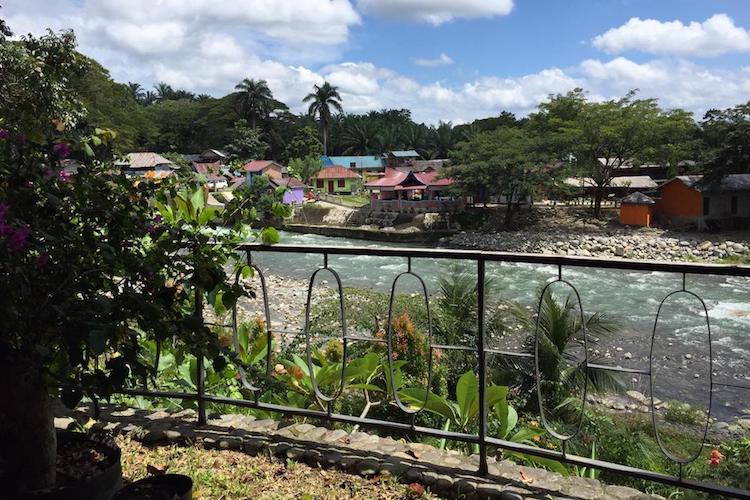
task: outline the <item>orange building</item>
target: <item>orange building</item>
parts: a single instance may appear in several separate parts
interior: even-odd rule
[[[703,175],[677,176],[659,187],[660,197],[654,206],[654,216],[659,224],[666,224],[676,227],[694,228],[698,230],[728,228],[750,228],[750,174],[729,174],[712,183],[702,184]]]
[[[619,218],[620,224],[634,226],[650,226],[652,221],[653,213],[653,206],[655,202],[653,199],[639,192],[636,192],[622,199],[621,204]]]

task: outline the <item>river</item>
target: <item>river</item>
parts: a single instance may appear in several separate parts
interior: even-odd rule
[[[586,316],[597,313],[616,321],[618,327],[616,336],[601,340],[597,348],[603,357],[598,363],[645,370],[649,370],[649,352],[656,314],[660,303],[669,293],[682,288],[682,276],[669,273],[639,272],[589,268],[563,268],[563,278],[578,289]],[[702,407],[706,405],[709,383],[707,330],[700,302],[681,294],[663,308],[656,334],[654,353],[654,396],[662,400],[678,399]],[[712,339],[714,384],[726,383],[750,386],[750,279],[713,276],[687,276],[686,288],[702,298],[707,308]],[[557,268],[545,265],[493,263],[487,265],[487,273],[494,281],[492,299],[510,300],[535,308],[540,288],[557,277]],[[395,275],[407,269],[406,260],[366,255],[354,256],[331,256],[328,264],[339,272],[344,286],[389,290]],[[256,253],[255,262],[273,274],[305,279],[322,263],[322,256],[269,253]],[[750,406],[750,391],[715,385],[712,414],[721,419],[727,419]],[[386,243],[283,232],[281,243],[295,245],[327,245],[375,247]],[[425,280],[430,293],[436,292],[438,277],[450,272],[457,262],[438,259],[414,259],[413,270]],[[627,375],[630,387],[648,394],[647,377]],[[474,269],[468,264],[463,265],[467,272]],[[399,287],[401,291],[415,291],[412,289]],[[402,244],[388,245],[400,247],[409,246]]]

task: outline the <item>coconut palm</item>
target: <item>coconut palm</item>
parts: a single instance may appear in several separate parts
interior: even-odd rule
[[[131,94],[134,99],[140,103],[143,98],[145,93],[143,88],[142,88],[141,84],[133,82],[128,82],[128,87]]]
[[[322,86],[314,85],[314,91],[303,98],[303,102],[310,102],[308,113],[313,117],[317,115],[320,119],[323,147],[323,154],[327,155],[328,132],[331,119],[331,107],[340,112],[344,112],[341,104],[341,97],[336,86],[331,86],[327,81]]]
[[[573,295],[568,295],[563,302],[556,299],[548,288],[542,297],[538,320],[539,353],[539,367],[542,384],[552,387],[556,397],[564,397],[569,394],[578,393],[587,377],[590,392],[601,392],[620,391],[623,387],[621,379],[607,370],[587,368],[581,356],[576,357],[574,351],[583,349],[583,328],[579,307]],[[615,322],[598,313],[584,316],[583,321],[587,335],[589,347],[596,344],[598,339],[609,337],[617,330],[618,326]],[[535,352],[535,339],[533,333],[536,327],[537,317],[529,314],[523,307],[516,307],[511,310],[527,332],[532,332],[526,339],[524,345],[525,351],[532,354]]]
[[[156,89],[157,100],[161,101],[168,100],[172,99],[174,94],[174,89],[168,84],[164,82],[160,82],[154,86],[155,91]]]
[[[143,105],[150,105],[158,101],[158,95],[154,92],[149,90],[144,93],[140,101]]]
[[[238,107],[239,113],[249,121],[251,128],[255,129],[259,118],[265,118],[274,106],[274,98],[266,80],[258,80],[245,78],[234,87],[239,91],[236,98],[236,103]]]

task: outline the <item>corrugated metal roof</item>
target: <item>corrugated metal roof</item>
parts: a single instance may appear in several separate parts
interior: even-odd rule
[[[648,176],[619,176],[613,178],[608,187],[619,188],[646,189],[656,189],[658,186],[656,182]],[[565,180],[566,184],[577,187],[593,187],[597,184],[590,178],[586,178],[570,177]]]
[[[138,152],[134,153],[128,153],[126,161],[120,161],[115,163],[115,165],[132,169],[152,169],[158,166],[163,166],[175,169],[178,167],[172,163],[172,162],[158,154],[153,152]]]
[[[383,169],[384,167],[381,156],[354,156],[323,156],[324,165],[334,166],[335,165],[351,166],[352,163],[355,164],[355,168],[362,169]]]
[[[703,175],[678,176],[675,178],[681,181],[686,185],[702,192],[750,192],[750,174],[729,174],[712,183],[702,184]]]
[[[412,150],[402,150],[398,151],[393,151],[389,152],[389,154],[395,157],[403,157],[407,158],[414,157],[420,157],[420,156],[416,151]]]
[[[321,169],[315,178],[320,179],[330,179],[351,178],[358,179],[362,177],[352,170],[338,165],[330,167]]]
[[[247,163],[241,168],[247,172],[261,172],[269,166],[275,164],[279,166],[283,172],[285,168],[283,166],[272,160],[254,160]]]
[[[654,204],[655,202],[653,199],[644,194],[640,192],[636,192],[627,196],[621,200],[621,204],[634,204],[639,205],[650,204]]]

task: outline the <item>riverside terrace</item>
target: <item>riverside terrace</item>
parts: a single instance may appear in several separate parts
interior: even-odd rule
[[[465,443],[478,452],[477,475],[487,475],[489,458],[498,450],[605,472],[715,494],[742,497],[750,496],[750,491],[690,478],[691,464],[703,459],[703,450],[711,424],[712,409],[716,407],[723,391],[730,391],[735,402],[748,400],[749,382],[717,374],[716,339],[712,335],[711,320],[706,303],[712,298],[695,293],[695,284],[710,277],[750,278],[750,267],[605,259],[456,250],[303,246],[279,246],[245,245],[243,249],[259,276],[258,300],[263,300],[267,345],[263,356],[256,360],[269,375],[275,370],[272,342],[274,336],[298,338],[304,343],[305,359],[299,358],[306,365],[313,404],[296,406],[277,403],[264,397],[265,381],[252,379],[251,373],[259,372],[237,358],[238,376],[248,397],[242,399],[212,394],[206,387],[206,362],[198,357],[195,390],[184,392],[135,385],[125,391],[127,395],[192,401],[196,402],[198,427],[207,423],[207,404],[217,404],[379,429],[401,435],[430,437]],[[491,298],[487,296],[488,267],[509,265],[542,266],[551,272],[544,289],[565,285],[578,305],[575,314],[581,317],[580,336],[563,355],[580,368],[584,374],[573,395],[579,402],[572,417],[558,421],[558,414],[542,405],[550,381],[545,379],[543,360],[540,356],[540,314],[535,323],[532,349],[526,350],[490,347],[486,318]],[[653,328],[646,340],[650,345],[647,362],[641,367],[624,367],[596,359],[589,348],[597,339],[589,338],[584,317],[586,308],[571,272],[585,269],[669,274],[675,277],[674,288],[665,292],[655,311],[644,311],[643,315],[653,315]],[[398,385],[397,364],[393,359],[394,347],[393,317],[396,292],[410,278],[425,301],[428,349],[425,387],[431,387],[438,362],[438,353],[460,352],[476,361],[476,400],[468,404],[477,404],[476,422],[455,430],[426,425],[422,418],[429,410],[433,394],[423,391],[423,397],[408,397]],[[651,394],[646,404],[651,415],[654,436],[664,456],[674,463],[674,474],[574,454],[592,389],[589,379],[592,372],[644,378]],[[693,319],[702,330],[702,352],[689,358],[699,360],[701,379],[693,391],[701,401],[702,411],[693,450],[675,450],[667,435],[656,398],[673,399],[662,393],[661,382],[673,378],[685,378],[681,372],[664,376],[660,361],[665,341],[664,332],[658,327],[677,298],[688,298],[692,303]],[[473,268],[476,291],[477,323],[462,326],[475,332],[473,344],[444,345],[433,330],[430,295],[426,282],[416,269],[419,262],[436,262],[445,260],[460,262]],[[406,262],[406,270],[397,274],[391,285],[385,334],[378,336],[353,334],[347,326],[354,318],[347,317],[341,276],[358,271],[353,263],[346,264],[346,259],[363,255],[375,256]],[[495,359],[509,360],[514,366],[525,366],[535,379],[536,414],[548,440],[558,445],[544,447],[497,436],[497,428],[490,424],[492,410],[488,402],[495,392],[493,382]],[[307,291],[304,324],[300,331],[274,331],[268,300],[271,290],[267,290],[262,268],[256,263],[267,253],[283,254],[289,259],[302,255],[319,255],[319,267],[312,273]],[[355,344],[383,345],[389,354],[383,370],[387,396],[404,417],[391,419],[364,417],[342,411],[337,404],[347,392],[347,370]],[[331,279],[337,296],[335,309],[341,320],[338,334],[316,337],[312,333],[315,320],[312,299],[314,288]],[[347,360],[334,376],[337,381],[326,390],[315,380],[323,374],[316,364],[315,345],[330,340],[340,341],[343,348],[340,359]],[[236,310],[233,323],[224,326],[232,328],[235,350],[239,344]],[[734,363],[747,363],[740,353]],[[203,305],[197,304],[197,314],[203,315]]]

